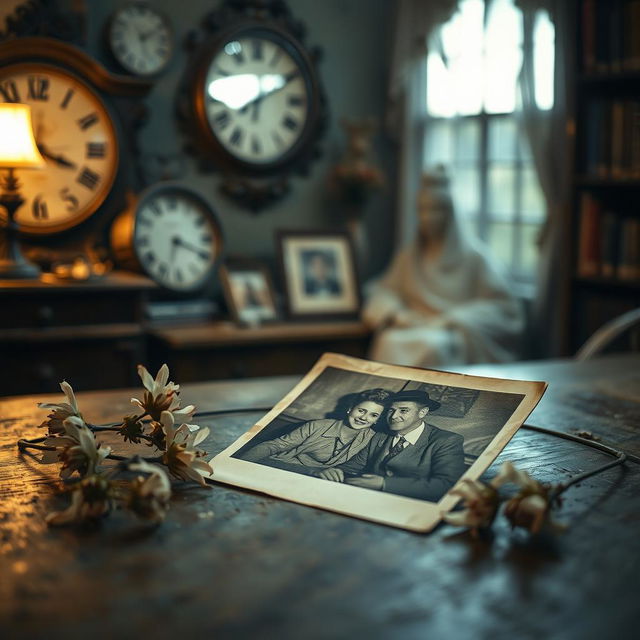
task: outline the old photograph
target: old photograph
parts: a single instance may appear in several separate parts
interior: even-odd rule
[[[257,261],[229,261],[220,271],[220,275],[223,286],[228,307],[235,321],[240,324],[256,325],[275,320],[277,316],[274,294],[270,276],[265,266]]]
[[[297,388],[257,425],[213,461],[215,478],[299,501],[409,528],[431,528],[456,501],[448,493],[463,476],[477,478],[491,463],[535,405],[545,387],[543,383],[503,381],[379,364],[326,353]],[[293,483],[291,474],[299,478]]]
[[[349,236],[342,232],[280,232],[279,237],[279,247],[289,315],[301,317],[335,317],[355,314],[359,310],[360,296],[353,251]]]

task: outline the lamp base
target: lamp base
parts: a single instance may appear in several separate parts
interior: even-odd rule
[[[40,277],[41,273],[40,269],[36,265],[24,261],[0,260],[0,280],[5,279],[9,280],[18,279],[36,279]]]
[[[27,261],[22,254],[18,239],[18,226],[15,221],[16,210],[25,202],[18,191],[19,185],[18,181],[14,174],[14,169],[9,169],[8,175],[2,184],[3,190],[0,194],[0,206],[6,210],[7,216],[6,225],[0,238],[0,279],[34,279],[39,278],[41,272],[39,267]]]

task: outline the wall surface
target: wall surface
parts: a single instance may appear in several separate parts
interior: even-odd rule
[[[183,44],[188,31],[198,26],[204,15],[221,4],[207,0],[190,0],[186,2],[171,0],[154,0],[153,4],[170,18],[175,29],[176,51],[168,67],[157,81],[147,100],[150,113],[148,121],[140,133],[141,154],[180,155],[184,161],[179,180],[200,190],[215,206],[224,228],[227,254],[242,255],[264,259],[273,267],[275,263],[275,245],[274,232],[278,229],[330,229],[344,227],[340,211],[327,193],[326,180],[329,167],[339,159],[344,149],[345,138],[339,121],[341,117],[360,118],[372,116],[380,123],[373,154],[374,161],[388,174],[388,186],[368,203],[365,216],[366,262],[361,270],[364,278],[380,271],[386,264],[393,244],[394,148],[382,130],[384,111],[392,2],[388,0],[290,0],[289,5],[295,17],[307,26],[307,44],[320,46],[324,52],[319,70],[328,100],[330,120],[323,142],[323,156],[312,165],[309,178],[292,177],[291,192],[285,199],[256,215],[240,207],[218,192],[220,176],[199,172],[194,159],[183,153],[185,139],[179,130],[175,115],[176,95],[189,58]],[[115,0],[87,1],[88,52],[104,63],[109,62],[104,34],[110,15],[122,3]]]

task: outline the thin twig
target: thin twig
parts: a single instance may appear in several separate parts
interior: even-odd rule
[[[46,445],[41,445],[36,443],[46,440],[46,437],[41,438],[27,439],[19,439],[17,443],[18,447],[20,451],[24,451],[26,449],[33,449],[47,451],[55,451],[57,447]]]
[[[627,459],[626,454],[620,453],[616,460],[610,462],[595,469],[581,473],[568,479],[567,481],[559,483],[555,488],[553,492],[555,497],[559,495],[571,486],[578,483],[587,478],[602,472],[615,466],[622,465]]]
[[[634,455],[626,451],[615,448],[611,446],[572,434],[525,423],[522,428],[529,430],[538,432],[573,441],[584,445],[604,452],[615,457],[625,454],[626,459],[640,465],[640,457]]]

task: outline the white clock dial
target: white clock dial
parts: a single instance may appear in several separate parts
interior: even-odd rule
[[[23,63],[0,68],[0,101],[25,103],[31,106],[32,120],[36,142],[47,166],[40,170],[17,170],[16,174],[22,185],[21,192],[26,200],[15,216],[22,232],[38,234],[57,232],[72,227],[85,219],[97,209],[109,193],[118,169],[118,147],[116,130],[105,105],[96,92],[70,72],[44,63]]]
[[[133,241],[138,259],[145,271],[159,283],[172,290],[185,291],[197,288],[203,284],[209,276],[218,256],[219,238],[220,233],[209,212],[198,199],[187,192],[178,189],[159,192],[143,200],[137,211]]]
[[[309,90],[302,64],[286,49],[286,43],[255,33],[229,40],[210,61],[204,84],[206,114],[209,125],[214,135],[225,149],[237,159],[257,164],[274,162],[289,152],[301,138],[308,117],[309,103]]]
[[[143,76],[152,75],[161,71],[170,60],[172,52],[172,32],[168,22],[165,17],[145,3],[135,2],[125,6],[116,12],[111,23],[109,33],[109,40],[112,51],[118,62],[128,71]]]

